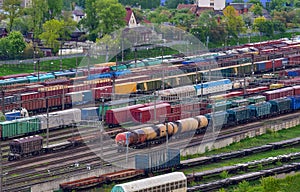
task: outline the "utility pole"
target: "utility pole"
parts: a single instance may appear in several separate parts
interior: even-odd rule
[[[0,192],[4,191],[3,190],[3,172],[2,157],[2,142],[0,142]],[[5,105],[4,101],[5,103],[4,96],[4,89],[1,85],[0,90],[1,88],[2,105],[2,111],[4,116],[5,111],[5,107],[4,103]]]
[[[48,97],[46,97],[46,103],[47,117],[47,128],[46,132],[47,130],[46,137],[47,137],[46,142],[47,148],[49,145],[49,110],[48,101]]]

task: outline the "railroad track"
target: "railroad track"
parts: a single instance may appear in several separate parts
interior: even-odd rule
[[[50,162],[52,161],[51,159],[55,158],[55,156],[50,158],[49,157],[45,157],[45,159],[48,159],[49,163],[46,168],[43,169],[43,164],[39,165],[40,169],[42,169],[41,172],[33,171],[31,170],[36,170],[36,165],[31,165],[27,166],[28,164],[32,164],[34,162],[40,162],[38,158],[38,157],[33,158],[28,161],[24,162],[23,163],[24,160],[21,161],[17,163],[19,163],[25,166],[26,167],[23,167],[21,171],[13,170],[15,169],[10,169],[11,172],[14,173],[22,172],[26,177],[27,178],[18,177],[13,177],[10,179],[19,179],[18,181],[22,182],[26,182],[27,181],[28,185],[31,185],[29,181],[28,180],[32,180],[27,174],[35,174],[43,172],[43,173],[47,173],[47,169],[54,170],[58,170],[63,169],[67,166],[70,166],[70,164],[57,166],[57,162],[61,162],[61,160],[53,161],[54,163]],[[84,153],[77,156],[76,161],[77,161],[81,164],[88,163],[93,167],[96,167],[103,166],[103,163],[99,163],[99,157],[89,158],[89,160],[84,159],[81,163],[81,159],[85,157],[87,157],[91,155],[94,155],[94,152],[88,152]],[[108,148],[110,149],[104,149],[108,151],[104,151],[102,152],[107,153],[103,156],[105,157],[111,157],[115,156],[115,152],[111,153],[112,152],[112,148]],[[65,174],[64,174],[53,175],[58,178],[64,177],[64,176],[69,174],[72,173],[72,174],[78,172],[78,169],[73,169],[69,172]],[[62,151],[58,156],[62,157],[66,157],[68,152],[69,154],[70,152],[71,151]],[[289,117],[284,117],[287,119],[298,117],[298,114],[290,114]],[[86,150],[89,148],[83,147],[76,152],[72,152],[73,153],[71,154],[80,153],[80,151]],[[181,145],[178,143],[176,144],[170,143],[170,147],[177,147]],[[121,155],[113,160],[117,161],[121,159],[120,158],[124,159],[124,155]],[[43,182],[46,182],[46,180],[50,179],[54,176],[52,175],[51,176],[45,177]],[[9,176],[7,179],[9,186],[13,185],[13,183],[10,183]],[[245,128],[249,130],[249,126],[253,126],[253,124],[248,126],[242,126]],[[18,166],[16,165],[18,164],[10,164],[9,167],[13,166],[14,167]],[[133,156],[136,154],[131,152],[130,152],[129,156]],[[74,161],[75,158],[73,156],[72,160]],[[189,145],[195,145],[195,143],[193,143]],[[223,130],[228,132],[229,130],[230,129],[226,130]],[[110,153],[111,154],[107,154],[109,150]],[[100,152],[101,148],[97,151]],[[86,170],[86,167],[82,169]],[[235,132],[236,130],[238,128],[235,128]],[[260,124],[258,123],[253,123],[256,124]],[[155,149],[155,147],[152,148]],[[61,175],[61,177],[58,176]],[[40,182],[42,181],[37,181]]]

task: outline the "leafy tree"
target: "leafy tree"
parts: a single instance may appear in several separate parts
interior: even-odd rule
[[[120,28],[121,27],[125,26],[125,22],[124,17],[125,19],[126,13],[125,8],[116,0],[86,0],[86,14],[87,16],[83,19],[81,20],[80,24],[82,24],[89,32],[89,40],[95,41],[97,37],[99,37],[112,32]]]
[[[48,12],[47,16],[48,20],[53,20],[51,19],[59,18],[61,14],[63,5],[63,0],[47,0],[48,8]]]
[[[182,4],[186,3],[186,0],[166,0],[165,5],[167,8],[172,9],[176,9],[178,5],[178,4]]]
[[[143,9],[149,9],[156,8],[160,6],[160,0],[119,0],[120,3],[125,6],[136,7],[140,6]]]
[[[48,7],[47,0],[32,0],[32,7],[26,9],[27,16],[28,22],[28,29],[33,32],[34,32],[34,36],[37,37],[42,33],[42,26],[43,24],[46,20],[46,16],[48,11]]]
[[[45,44],[46,45],[53,49],[53,53],[57,53],[59,49],[59,43],[58,38],[60,38],[60,34],[64,26],[64,23],[65,22],[53,19],[49,21],[46,21],[43,25],[43,31],[44,31],[40,36],[39,34],[40,39],[44,40]]]
[[[89,31],[88,39],[94,41],[95,41],[98,36],[98,31],[97,29],[99,25],[99,19],[96,10],[96,1],[98,0],[86,0],[85,4],[86,10],[85,8],[86,15],[79,23],[79,25],[82,25],[88,31]]]
[[[233,36],[235,39],[238,35],[238,34],[245,31],[245,27],[244,29],[245,24],[241,16],[239,16],[236,10],[232,6],[228,6],[223,10],[224,16],[223,21],[225,22],[226,26],[226,30],[228,31],[228,35]]]
[[[195,15],[187,12],[186,10],[186,12],[182,12],[178,11],[179,12],[175,12],[175,14],[170,21],[177,26],[187,31],[189,31],[189,28],[190,30],[192,24],[195,19]]]
[[[286,6],[286,4],[290,3],[290,0],[271,0],[269,7],[268,6],[269,11],[275,10],[279,11],[288,9]]]
[[[162,7],[159,8],[154,11],[150,12],[147,18],[153,23],[157,23],[159,24],[164,22],[168,22],[170,18],[172,15],[172,13],[168,10]]]
[[[254,15],[257,15],[262,16],[262,10],[263,10],[262,6],[258,4],[254,4],[250,9],[250,11],[254,13]]]
[[[273,26],[275,31],[277,31],[281,33],[284,33],[286,31],[286,27],[285,24],[277,20],[273,20],[272,23],[273,21]]]
[[[26,46],[26,42],[25,42],[22,34],[18,31],[13,31],[7,36],[8,42],[9,40],[9,45],[10,45],[8,49],[9,53],[15,58],[19,58],[22,54],[22,53]]]
[[[259,17],[254,20],[254,25],[253,25],[255,30],[260,31],[258,32],[263,33],[268,36],[273,36],[274,32],[274,26],[272,22],[273,21],[267,20],[263,17]]]
[[[244,3],[244,0],[234,0],[231,2],[236,3]]]
[[[262,8],[263,6],[260,0],[249,0],[248,3],[257,4],[259,4]]]
[[[99,25],[97,29],[100,34],[101,32],[101,35],[106,34],[108,34],[120,28],[125,26],[125,22],[124,19],[126,15],[126,12],[124,7],[116,0],[97,0],[95,4],[98,17],[100,20]]]
[[[11,31],[13,24],[16,18],[22,15],[22,13],[21,0],[4,0],[3,4],[3,8],[8,14],[9,21],[7,30],[10,31]]]
[[[12,27],[12,31],[19,31],[23,34],[26,34],[29,30],[28,25],[29,27],[29,22],[28,17],[20,17],[16,18]]]

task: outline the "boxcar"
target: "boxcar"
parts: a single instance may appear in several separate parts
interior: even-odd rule
[[[166,103],[162,103],[155,106],[150,106],[133,110],[132,112],[133,118],[134,116],[135,121],[142,123],[148,122],[151,121],[155,121],[159,120],[163,121],[167,114],[170,114],[171,110],[171,108],[170,104]]]
[[[187,179],[185,175],[181,172],[174,172],[172,173],[166,174],[148,178],[131,182],[120,184],[115,185],[112,189],[111,192],[131,192],[148,191],[152,191],[155,187],[156,191],[185,192],[187,191]]]
[[[81,110],[76,108],[72,108],[74,109],[71,109],[60,111],[49,113],[49,120],[48,118],[49,125],[49,129],[59,128],[64,127],[72,126],[73,125],[75,126],[76,124],[81,122]],[[39,119],[41,126],[41,130],[47,129],[47,115],[45,114],[43,114],[41,115],[34,116]]]
[[[138,105],[133,105],[119,108],[115,109],[108,110],[106,113],[105,118],[106,119],[105,122],[110,126],[118,125],[123,123],[132,122],[133,120],[132,111],[136,109],[144,107],[144,105],[140,104],[136,104]]]

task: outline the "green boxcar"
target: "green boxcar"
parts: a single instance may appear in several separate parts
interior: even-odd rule
[[[232,102],[230,101],[221,101],[223,102],[218,102],[213,104],[209,104],[207,107],[207,108],[212,109],[216,112],[219,111],[226,111],[226,110],[231,108],[232,106]]]
[[[245,106],[249,104],[249,101],[246,99],[242,99],[240,100],[236,100],[232,101],[232,107],[236,107]]]
[[[271,108],[271,104],[268,102],[259,102],[261,103],[253,104],[249,105],[248,107],[250,110],[251,115],[249,116],[257,118],[261,118],[270,114]]]
[[[227,110],[228,114],[229,114],[228,121],[231,122],[239,123],[241,122],[245,122],[249,119],[250,115],[250,109],[247,109],[249,108],[242,106],[244,107],[239,107]]]
[[[270,102],[272,106],[271,107],[271,113],[280,113],[288,111],[292,110],[291,109],[291,102],[292,102],[290,98],[282,98],[278,99],[268,101]]]
[[[249,104],[254,104],[266,101],[266,97],[261,95],[257,96],[247,98],[249,102]]]
[[[28,118],[17,119],[17,120],[1,122],[0,124],[1,130],[1,137],[2,139],[11,138],[18,136],[22,136],[26,134],[38,132],[40,129],[40,122],[38,118],[32,117],[26,117]]]
[[[105,117],[106,111],[117,108],[124,107],[128,106],[133,105],[137,102],[136,101],[135,99],[122,99],[120,100],[116,100],[107,102],[102,105],[102,103],[99,107],[99,115],[101,120],[103,115],[104,119]]]

